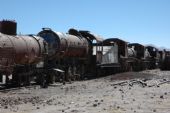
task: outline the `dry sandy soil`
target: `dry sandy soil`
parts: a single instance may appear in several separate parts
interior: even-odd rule
[[[90,80],[73,82],[72,84],[68,84],[64,85],[60,84],[54,84],[44,89],[38,86],[24,87],[11,90],[0,91],[0,113],[170,113],[170,71],[150,70],[140,72],[134,72],[122,73],[96,79]]]

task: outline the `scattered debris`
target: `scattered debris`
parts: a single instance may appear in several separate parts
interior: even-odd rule
[[[161,112],[168,113],[170,108],[165,108],[165,105],[169,105],[169,101],[167,101],[170,97],[170,88],[169,90],[170,82],[170,71],[165,73],[169,73],[165,75],[163,74],[166,72],[154,71],[154,73],[158,73],[160,75],[153,75],[149,74],[149,78],[146,74],[139,72],[141,74],[131,72],[130,75],[127,73],[123,73],[121,79],[119,80],[118,76],[113,75],[96,79],[75,82],[71,84],[60,85],[56,84],[57,85],[51,85],[46,89],[42,89],[39,87],[23,88],[12,90],[7,90],[4,92],[0,91],[0,113],[4,113],[15,112],[20,113],[25,112],[34,113],[36,112],[53,113],[54,111],[58,113],[119,113],[117,112],[126,113],[138,113],[142,111],[147,113],[150,112]],[[110,78],[118,78],[115,80],[109,81],[112,79]],[[147,72],[152,73],[152,69]],[[142,75],[142,78],[138,77]]]
[[[127,85],[132,86],[135,84],[139,84],[143,87],[146,87],[147,85],[147,83],[143,82],[140,80],[132,80],[128,81],[124,81],[119,83],[111,84],[111,86],[115,86],[118,85],[123,86]],[[118,87],[113,87],[116,88]]]
[[[98,104],[94,103],[96,104],[93,104],[93,107],[97,107]]]
[[[159,97],[162,99],[164,99],[164,96],[162,95]]]
[[[162,82],[156,85],[158,86],[168,83],[169,85],[170,81],[165,81],[163,82]]]

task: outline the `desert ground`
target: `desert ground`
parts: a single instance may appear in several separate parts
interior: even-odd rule
[[[129,72],[116,74],[105,77],[102,77],[95,79],[80,81],[75,81],[71,83],[67,83],[64,85],[60,83],[51,84],[48,88],[41,88],[40,86],[36,85],[11,89],[4,90],[0,90],[0,113],[170,113],[170,71],[161,71],[158,69],[154,70],[148,70],[140,72]]]

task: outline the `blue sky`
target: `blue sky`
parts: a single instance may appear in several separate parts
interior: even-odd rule
[[[0,0],[0,20],[5,19],[16,20],[18,24],[18,28],[17,32],[24,34],[35,34],[39,32],[42,27],[49,27],[56,31],[67,32],[69,28],[74,28],[84,30],[88,30],[100,35],[106,38],[118,37],[129,42],[135,42],[143,44],[153,44],[159,47],[165,47],[170,48],[170,0]]]

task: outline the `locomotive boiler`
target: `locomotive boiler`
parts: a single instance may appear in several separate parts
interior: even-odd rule
[[[42,60],[43,56],[45,52],[45,43],[43,39],[37,36],[13,36],[0,33],[0,53],[1,61],[0,63],[4,63],[7,66],[11,64],[16,64],[23,65],[36,63]]]
[[[9,28],[4,30],[3,28],[4,23],[9,23],[10,25],[9,21],[2,21],[1,24],[0,43],[0,67],[1,79],[3,74],[7,76],[6,79],[8,83],[8,76],[12,74],[12,79],[14,80],[15,78],[15,82],[18,82],[18,80],[22,79],[26,76],[23,75],[29,76],[25,74],[27,73],[28,74],[31,69],[31,65],[35,65],[44,59],[44,56],[47,51],[47,47],[46,49],[47,44],[41,37],[30,35],[15,35],[17,33],[12,33],[13,35],[9,35],[11,34],[11,32],[8,34],[9,33],[5,31],[16,31],[17,30],[8,30]],[[22,77],[19,78],[19,77],[21,73],[22,73]],[[13,29],[13,26],[12,28]],[[4,34],[5,33],[7,34]]]
[[[55,32],[49,28],[43,28],[43,30],[37,34],[41,37],[48,43],[48,61],[47,61],[50,68],[54,69],[58,72],[57,73],[55,72],[49,76],[55,77],[53,76],[57,77],[54,79],[59,79],[58,77],[60,72],[64,72],[65,80],[70,81],[73,79],[79,78],[80,76],[81,75],[86,72],[87,68],[89,52],[89,46],[90,48],[89,42],[85,37],[81,36],[75,36],[75,35],[58,32]],[[56,75],[58,76],[54,76]],[[51,80],[50,82],[52,82]],[[61,70],[63,71],[60,71]]]
[[[49,28],[43,28],[43,31],[39,32],[38,35],[42,37],[48,44],[48,53],[49,57],[54,58],[55,56],[57,57],[61,56],[59,57],[72,57],[85,58],[88,54],[88,42],[85,38],[72,35],[59,32],[55,32]]]

